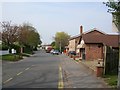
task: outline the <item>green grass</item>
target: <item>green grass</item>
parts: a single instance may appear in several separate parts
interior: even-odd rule
[[[2,57],[2,60],[13,61],[17,61],[23,58],[16,54],[7,54],[5,55],[0,56],[1,59]]]
[[[31,54],[25,53],[21,54],[23,55],[17,54],[8,54],[0,56],[0,60],[13,61],[17,61],[23,58],[22,57],[22,56],[26,57],[30,57]]]
[[[102,77],[106,79],[105,80],[108,84],[109,85],[116,88],[117,87],[117,83],[118,77],[117,75],[105,75]]]

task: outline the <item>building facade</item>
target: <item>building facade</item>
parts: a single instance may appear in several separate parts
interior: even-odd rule
[[[104,57],[104,46],[109,46],[113,48],[114,49],[118,49],[118,35],[113,35],[107,34],[103,32],[96,29],[94,29],[88,32],[84,32],[84,33],[82,32],[83,30],[82,31],[80,27],[80,35],[72,37],[69,42],[69,51],[76,51],[76,52],[80,59],[81,58],[83,60],[94,60],[103,59]]]

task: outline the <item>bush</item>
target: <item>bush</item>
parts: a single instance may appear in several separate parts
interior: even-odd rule
[[[3,44],[0,44],[0,50],[8,50],[8,46]]]
[[[31,48],[29,47],[31,46],[25,46],[23,49],[23,51],[24,53],[33,54],[33,52]]]

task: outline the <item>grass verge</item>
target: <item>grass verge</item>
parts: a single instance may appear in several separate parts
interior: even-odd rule
[[[109,83],[107,84],[113,87],[113,88],[117,88],[117,84],[118,76],[116,75],[104,75],[103,78],[104,78],[106,83]]]
[[[1,60],[12,61],[17,61],[21,59],[23,59],[23,57],[31,57],[29,56],[33,54],[23,53],[21,54],[11,54],[1,55],[0,58]]]
[[[13,54],[8,54],[0,56],[1,59],[2,57],[2,60],[13,61],[17,61],[23,58],[19,56],[21,55]]]

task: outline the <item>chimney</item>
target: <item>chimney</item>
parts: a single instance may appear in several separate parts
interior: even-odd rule
[[[83,26],[80,26],[80,34],[84,33],[83,32]]]

